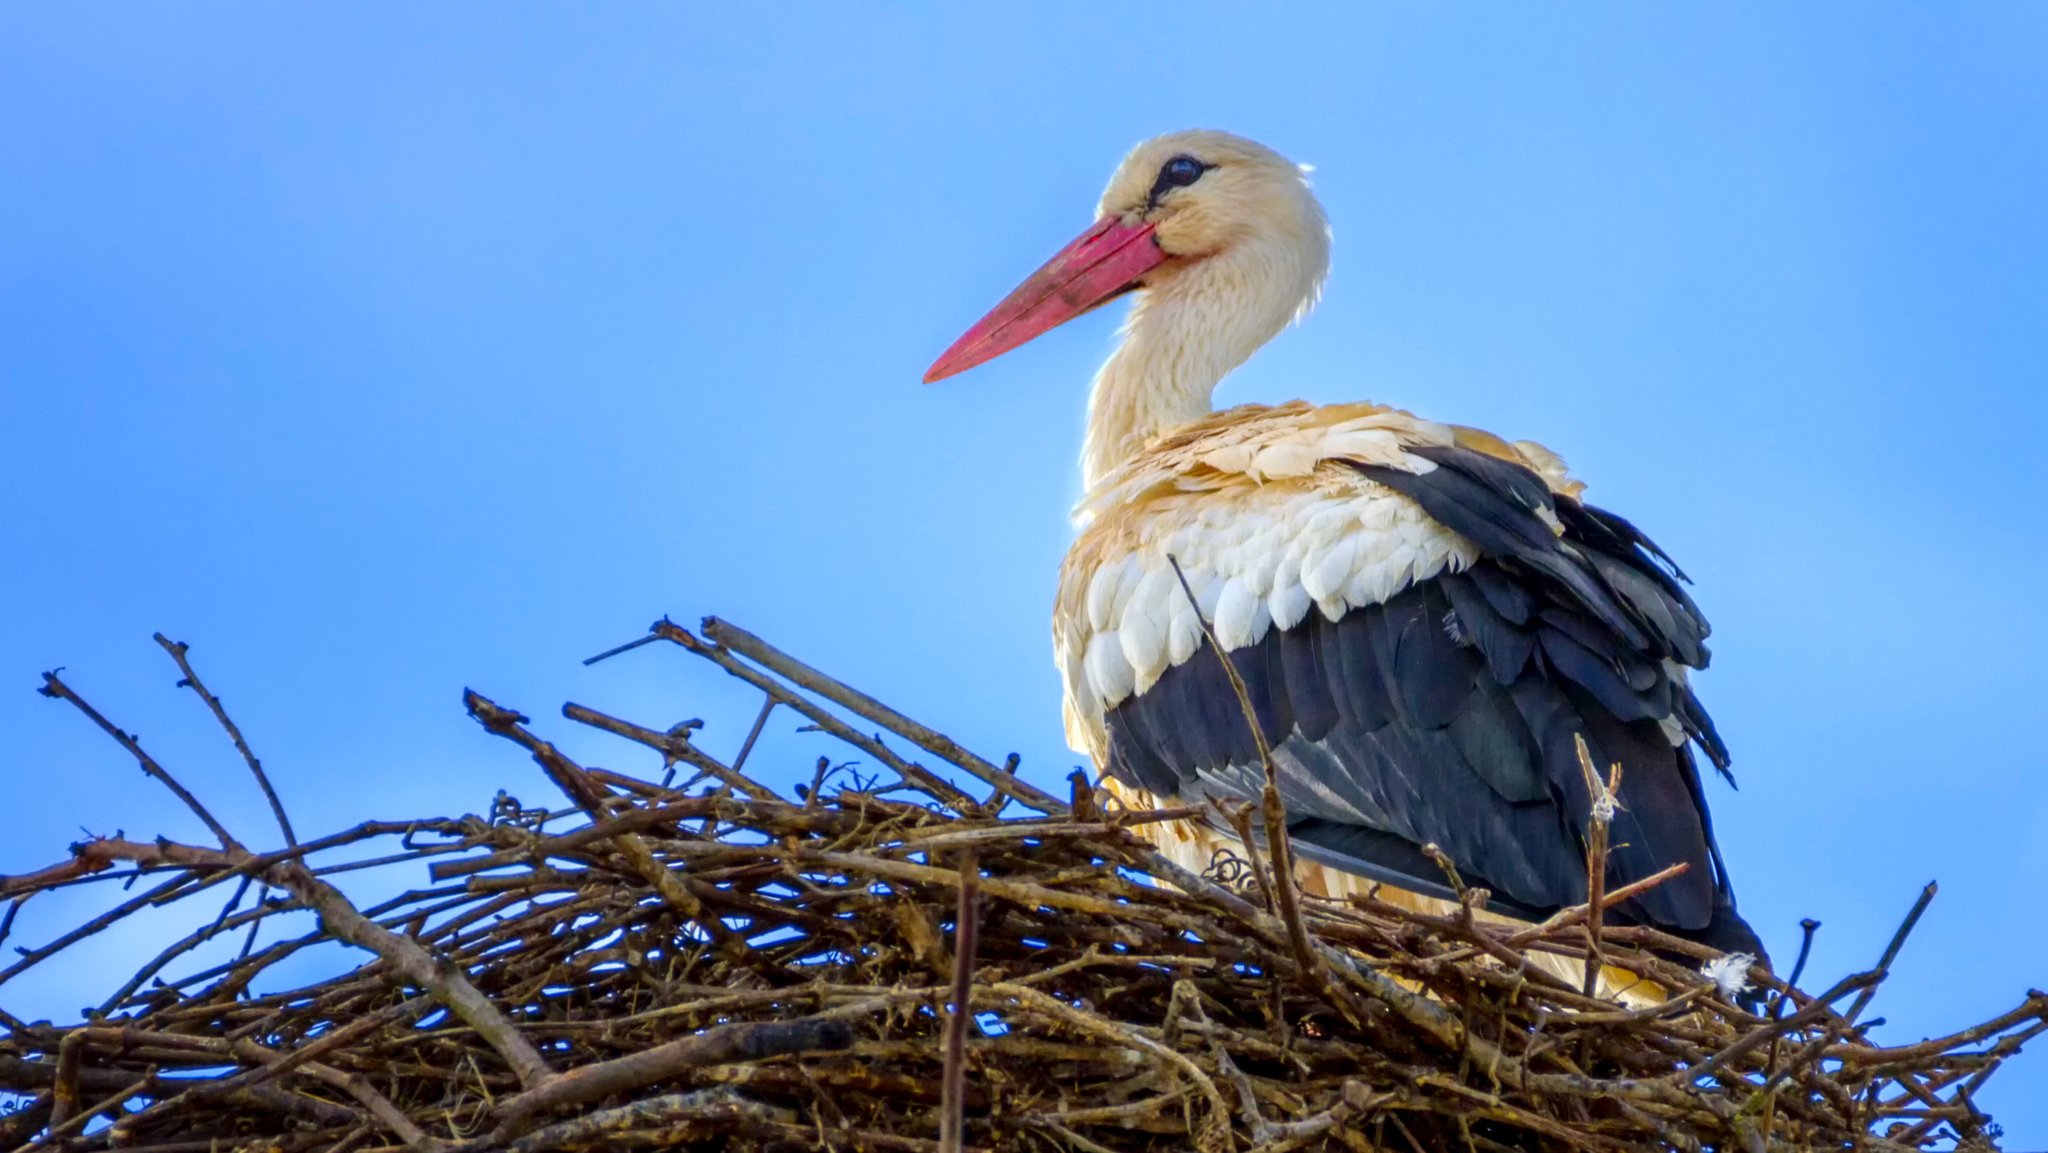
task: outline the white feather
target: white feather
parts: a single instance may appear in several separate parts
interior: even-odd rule
[[[1090,688],[1103,707],[1111,707],[1130,695],[1134,686],[1133,670],[1124,655],[1118,633],[1112,631],[1097,634],[1089,641],[1084,661],[1086,676]]]
[[[1120,649],[1129,668],[1133,671],[1135,686],[1139,692],[1153,683],[1165,665],[1165,623],[1155,619],[1150,613],[1130,612],[1125,615],[1117,632]]]
[[[1361,542],[1355,533],[1337,539],[1319,552],[1310,555],[1302,566],[1301,582],[1308,596],[1327,611],[1332,600],[1341,603],[1344,586],[1356,565]]]
[[[1113,627],[1117,585],[1122,574],[1132,562],[1128,557],[1120,561],[1102,565],[1090,577],[1085,601],[1089,627],[1097,631]]]
[[[1278,583],[1266,601],[1271,617],[1283,630],[1293,627],[1304,618],[1312,602],[1311,598],[1298,579],[1290,579],[1283,583]]]
[[[1725,954],[1708,961],[1701,967],[1701,974],[1715,984],[1724,999],[1732,1000],[1751,986],[1746,972],[1756,962],[1756,957],[1750,953],[1738,952]]]
[[[1211,623],[1219,644],[1227,651],[1248,645],[1256,639],[1253,630],[1254,613],[1263,603],[1251,590],[1247,581],[1236,578],[1222,580],[1222,590],[1212,617]]]

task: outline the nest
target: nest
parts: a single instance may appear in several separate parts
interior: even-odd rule
[[[1710,953],[1645,929],[1603,924],[1597,907],[1568,910],[1535,927],[1475,917],[1486,894],[1469,891],[1458,915],[1426,916],[1362,898],[1343,903],[1306,898],[1256,846],[1196,877],[1159,855],[1141,826],[1192,812],[1120,812],[1081,778],[1060,798],[722,621],[694,634],[664,620],[642,641],[668,641],[754,685],[767,697],[747,748],[775,709],[788,709],[843,746],[860,771],[820,758],[810,786],[784,797],[691,744],[691,724],[656,730],[571,704],[564,715],[650,749],[648,778],[577,765],[514,712],[471,692],[468,709],[488,732],[524,748],[568,803],[532,810],[503,794],[489,815],[372,823],[301,841],[271,794],[284,849],[259,852],[224,828],[163,765],[53,673],[43,692],[76,706],[203,818],[218,844],[92,838],[44,870],[0,879],[7,919],[38,892],[120,878],[148,887],[0,971],[0,983],[140,909],[185,901],[194,924],[74,1025],[0,1018],[0,1089],[18,1095],[0,1122],[0,1149],[468,1153],[640,1147],[749,1150],[1555,1150],[1994,1147],[1997,1132],[1971,1098],[1998,1065],[2048,1026],[2048,995],[1941,1039],[1887,1048],[1857,1024],[1930,889],[1877,965],[1811,994],[1754,969],[1755,1001],[1673,959]],[[411,869],[419,888],[363,908],[331,877],[370,865]],[[341,941],[355,966],[299,988],[272,977],[290,957]],[[1662,990],[1648,1005],[1589,995],[1602,962],[1644,975]],[[265,785],[264,770],[178,644],[157,637]],[[1527,962],[1542,953],[1585,961],[1587,982],[1564,981]],[[240,936],[239,954],[201,968],[195,950]]]

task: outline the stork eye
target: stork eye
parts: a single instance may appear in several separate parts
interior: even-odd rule
[[[1206,166],[1196,159],[1186,156],[1180,156],[1169,160],[1161,170],[1160,178],[1163,184],[1174,187],[1184,187],[1192,184],[1198,180],[1206,170]]]
[[[1191,156],[1181,155],[1169,159],[1161,168],[1148,197],[1148,208],[1156,208],[1165,194],[1175,188],[1193,185],[1211,167]]]

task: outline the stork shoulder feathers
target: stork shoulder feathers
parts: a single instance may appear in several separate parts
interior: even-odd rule
[[[1068,732],[1078,751],[1101,753],[1099,711],[1151,686],[1164,671],[1194,653],[1206,617],[1226,651],[1259,641],[1274,623],[1290,629],[1312,608],[1333,621],[1350,608],[1373,604],[1447,567],[1464,568],[1477,555],[1470,543],[1428,516],[1419,504],[1361,471],[1372,467],[1425,475],[1439,466],[1414,450],[1465,446],[1549,474],[1545,479],[1563,493],[1577,491],[1556,455],[1531,444],[1525,450],[1477,430],[1422,420],[1404,411],[1369,403],[1315,406],[1299,401],[1277,406],[1248,405],[1224,410],[1163,434],[1100,481],[1075,510],[1081,533],[1063,563],[1055,616],[1056,647],[1082,729]],[[1185,592],[1172,570],[1176,563],[1189,584]]]

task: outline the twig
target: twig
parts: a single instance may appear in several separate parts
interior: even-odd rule
[[[685,1071],[739,1059],[756,1060],[802,1052],[844,1050],[854,1044],[854,1032],[843,1020],[831,1019],[738,1023],[721,1026],[630,1055],[564,1072],[500,1104],[496,1111],[501,1137],[508,1136],[523,1120],[551,1109],[596,1100],[674,1078]]]
[[[61,1127],[76,1113],[80,1103],[79,1092],[80,1063],[85,1039],[83,1035],[74,1032],[66,1035],[60,1043],[51,1103],[50,1126]]]
[[[504,1146],[506,1153],[542,1153],[567,1147],[592,1146],[596,1139],[619,1130],[671,1124],[689,1117],[726,1122],[746,1115],[741,1107],[728,1102],[707,1102],[696,1092],[663,1095],[612,1107],[562,1121],[538,1130]]]
[[[171,641],[159,631],[152,637],[175,661],[183,675],[179,685],[192,688],[206,704],[226,733],[250,770],[261,790],[288,845],[296,845],[297,841],[284,807],[267,774],[237,725],[228,714],[219,698],[208,690],[197,674],[188,657],[189,647],[188,643]]]
[[[1768,1096],[1791,1075],[1819,1057],[1837,1038],[1850,1029],[1875,995],[1877,987],[1888,974],[1906,940],[1938,892],[1938,884],[1931,880],[1923,889],[1906,916],[1895,931],[1872,974],[1873,979],[1863,986],[1848,1010],[1826,1028],[1821,1036],[1808,1043],[1783,1067],[1767,1077],[1759,1092]]]
[[[734,760],[733,770],[735,774],[742,772],[746,763],[778,702],[773,696],[765,699]]]
[[[315,876],[294,858],[269,865],[261,874],[271,884],[288,891],[319,914],[323,926],[338,939],[379,954],[408,979],[426,988],[493,1045],[523,1082],[537,1083],[549,1076],[549,1067],[529,1042],[508,1024],[487,999],[456,969],[439,964],[418,942],[394,933],[364,916],[337,890]],[[243,848],[213,850],[163,841],[147,844],[105,838],[88,846],[111,858],[230,871],[250,865],[256,861]]]
[[[1586,852],[1587,892],[1585,926],[1588,943],[1582,994],[1590,998],[1596,995],[1605,962],[1602,948],[1601,931],[1606,900],[1605,892],[1609,831],[1618,793],[1622,768],[1620,761],[1613,763],[1607,780],[1603,783],[1594,766],[1583,734],[1574,733],[1575,751],[1590,801]]]
[[[942,734],[853,689],[794,658],[748,632],[718,618],[708,616],[701,625],[707,639],[758,664],[801,688],[811,691],[903,737],[988,784],[1005,789],[1019,801],[1046,813],[1063,812],[1066,806],[1056,798],[1004,772],[999,766],[980,758]],[[666,631],[657,622],[656,631],[680,643],[687,632],[671,625]]]
[[[1575,924],[1589,917],[1591,902],[1565,908],[1538,924],[1518,931],[1506,938],[1504,943],[1519,948],[1548,936],[1557,930]],[[1640,894],[1688,871],[1689,863],[1681,861],[1631,883],[1619,887],[1605,893],[1605,904],[1609,906]]]
[[[583,666],[588,667],[625,653],[656,642],[661,637],[651,632],[649,634],[612,647],[582,661]]]
[[[33,1153],[34,1150],[58,1143],[86,1125],[92,1118],[116,1108],[129,1099],[149,1093],[157,1083],[157,1071],[153,1066],[139,1078],[113,1094],[88,1106],[59,1122],[54,1121],[42,1134],[17,1148],[13,1153]]]
[[[134,736],[114,725],[66,684],[55,670],[43,673],[44,685],[39,691],[44,696],[69,702],[133,756],[144,772],[162,783],[190,809],[215,836],[224,848],[239,848],[239,843],[202,803],[142,748]]]
[[[709,646],[680,627],[665,621],[656,624],[660,635],[695,654],[704,657],[806,717],[828,733],[863,750],[955,810],[963,813],[978,811],[978,802],[922,766],[899,758],[878,740],[858,732],[830,713],[796,695],[722,649]],[[834,684],[822,675],[798,665],[807,679]],[[987,767],[992,774],[1000,772],[992,766]],[[791,679],[801,684],[795,675]]]
[[[523,747],[558,787],[596,822],[612,816],[610,802],[616,798],[551,743],[540,739],[525,728],[526,716],[504,708],[473,690],[465,690],[463,700],[468,711],[489,731]],[[643,838],[637,833],[621,832],[614,839],[640,876],[670,904],[699,925],[716,940],[729,935],[715,918],[710,916],[703,898],[690,880],[677,877],[657,859]]]
[[[1931,880],[1925,886],[1889,941],[1875,968],[1876,973],[1888,974],[1904,944],[1938,892],[1938,884]],[[1863,990],[1844,1015],[1845,1025],[1853,1025],[1876,994],[1877,986],[1873,984]]]
[[[964,1138],[965,1080],[965,1046],[980,921],[978,860],[972,848],[960,853],[957,867],[962,879],[956,909],[954,959],[951,992],[945,1024],[943,1080],[940,1147],[943,1153],[959,1153]]]
[[[1789,994],[1797,986],[1809,959],[1816,932],[1820,925],[1818,920],[1809,917],[1801,920],[1802,936],[1801,945],[1791,972],[1784,982],[1783,987],[1771,1001],[1769,1020],[1775,1028],[1780,1020]],[[1766,1074],[1776,1072],[1784,1033],[1778,1032],[1772,1036],[1765,1059]],[[1776,1100],[1774,1096],[1766,1102],[1762,1128],[1765,1133],[1771,1132],[1775,1119]]]
[[[1277,887],[1264,859],[1257,850],[1256,841],[1251,825],[1251,815],[1255,808],[1249,802],[1231,805],[1228,811],[1230,822],[1246,855],[1246,862],[1249,866],[1262,908],[1269,913],[1277,914],[1278,910],[1276,895]]]
[[[645,745],[662,753],[667,768],[681,761],[718,780],[742,796],[773,796],[772,792],[696,748],[684,733],[674,730],[660,731],[612,716],[573,702],[563,704],[562,715],[566,718]]]

